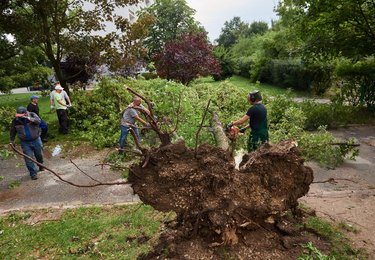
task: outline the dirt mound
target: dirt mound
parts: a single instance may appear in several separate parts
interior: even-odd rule
[[[132,167],[128,179],[132,184],[134,190],[144,203],[148,204],[161,211],[174,211],[177,215],[177,222],[175,229],[181,237],[206,237],[215,238],[210,242],[227,245],[236,245],[243,236],[238,237],[242,229],[251,230],[270,225],[274,225],[285,211],[295,209],[298,204],[297,199],[306,194],[313,179],[313,173],[311,168],[304,166],[304,162],[293,142],[284,142],[277,145],[264,145],[257,151],[244,156],[239,169],[235,170],[235,163],[233,157],[227,152],[219,148],[206,145],[202,145],[197,149],[197,153],[180,142],[151,150],[149,163],[143,169],[141,165]]]

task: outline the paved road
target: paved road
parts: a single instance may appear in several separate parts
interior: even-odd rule
[[[337,179],[337,183],[329,183],[311,184],[309,193],[300,200],[305,204],[316,210],[317,215],[334,222],[337,224],[341,222],[354,227],[359,232],[347,234],[353,239],[354,247],[359,248],[364,247],[370,255],[370,259],[375,259],[375,238],[374,234],[375,226],[374,218],[375,214],[375,126],[358,126],[332,132],[336,137],[343,138],[356,137],[360,144],[360,153],[355,162],[348,160],[342,165],[336,169],[332,170],[320,168],[316,163],[309,163],[312,167],[314,171],[314,181],[323,181],[332,178]]]
[[[37,93],[40,91],[27,91],[29,90],[25,87],[26,88],[18,88],[12,89],[11,93],[14,94],[32,93]],[[5,94],[0,91],[0,95],[4,95]]]
[[[59,207],[67,207],[80,206],[92,204],[118,204],[138,202],[139,200],[129,185],[121,185],[101,186],[93,188],[79,188],[63,183],[50,173],[46,171],[38,173],[39,179],[35,181],[31,180],[21,158],[13,158],[6,160],[0,161],[1,166],[0,173],[4,178],[0,183],[0,214],[8,211],[40,208]],[[77,158],[73,160],[82,170],[88,173],[94,178],[104,182],[124,181],[120,172],[116,172],[112,171],[107,168],[95,167],[104,156],[103,152],[97,152],[93,151],[85,158]],[[86,184],[95,183],[77,169],[69,160],[58,157],[52,157],[45,160],[45,164],[60,174],[64,178],[75,183]],[[15,182],[19,182],[20,186],[11,190],[8,185]],[[84,150],[83,154],[88,153]]]

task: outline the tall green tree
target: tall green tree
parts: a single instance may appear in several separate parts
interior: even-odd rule
[[[14,55],[9,55],[4,59],[0,59],[0,91],[7,92],[11,90],[12,88],[29,86],[36,82],[43,83],[46,78],[53,73],[52,69],[47,66],[48,60],[44,54],[38,47],[22,47],[16,48],[17,52],[11,54]]]
[[[303,52],[305,56],[311,59],[325,59],[340,56],[356,59],[375,54],[375,4],[374,0],[340,0],[338,1],[324,0],[317,1],[313,0],[282,0],[276,10],[281,17],[284,25],[295,29],[305,44]]]
[[[237,43],[240,38],[248,38],[257,35],[261,35],[267,32],[269,28],[267,23],[262,21],[256,21],[249,24],[243,21],[242,21],[240,17],[235,17],[228,21],[225,22],[218,39],[216,40],[218,44],[224,47],[224,48],[228,48],[232,46]]]
[[[61,61],[70,53],[78,53],[87,57],[92,53],[101,53],[100,61],[107,64],[113,69],[119,68],[125,63],[134,62],[143,52],[140,40],[146,31],[145,25],[149,21],[148,17],[144,17],[133,25],[125,18],[117,14],[115,10],[131,4],[137,4],[139,0],[122,0],[110,1],[88,0],[84,1],[80,0],[2,0],[0,4],[0,26],[6,33],[10,33],[15,37],[17,44],[25,46],[35,46],[41,48],[48,58],[55,72],[57,78],[68,92],[69,90],[66,85],[67,78],[65,78],[61,70]],[[109,32],[104,35],[94,32],[104,32],[107,22],[113,23],[116,28],[116,32]]]
[[[156,0],[154,4],[140,12],[140,17],[151,15],[156,20],[148,28],[148,36],[144,41],[144,45],[148,50],[150,57],[154,54],[162,51],[166,43],[177,39],[180,34],[187,33],[204,31],[203,27],[194,19],[195,10],[188,6],[187,2],[184,0]]]
[[[244,35],[248,30],[248,24],[242,21],[241,18],[236,16],[229,21],[225,22],[218,39],[216,41],[217,43],[225,48],[228,48],[235,44],[241,36],[245,36]]]
[[[252,22],[249,26],[248,32],[249,36],[252,35],[256,35],[261,34],[261,35],[267,32],[269,28],[267,23],[263,21],[254,21],[256,22]]]

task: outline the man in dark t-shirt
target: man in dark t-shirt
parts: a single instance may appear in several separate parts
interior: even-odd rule
[[[39,112],[39,105],[38,107],[39,96],[33,95],[30,98],[30,102],[28,106],[27,107],[27,111],[32,112],[36,114],[40,117]],[[48,124],[44,121],[42,119],[39,125],[39,126],[41,130],[41,134],[40,137],[42,141],[43,142],[47,142]]]
[[[257,149],[261,144],[268,142],[269,137],[268,137],[267,114],[267,110],[261,102],[262,98],[259,91],[254,91],[249,93],[248,100],[252,106],[248,110],[246,114],[240,119],[229,124],[228,127],[244,124],[249,119],[249,123],[247,126],[240,129],[240,132],[244,133],[247,128],[251,127],[251,132],[248,141],[248,152],[253,151]]]

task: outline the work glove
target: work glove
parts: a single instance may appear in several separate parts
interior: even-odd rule
[[[50,107],[51,110],[55,108],[54,107],[52,104]]]
[[[245,127],[242,128],[238,131],[241,133],[245,133],[245,132],[247,128]]]
[[[226,129],[230,129],[233,125],[233,122],[231,122],[227,124]]]
[[[13,141],[12,140],[9,144],[13,146],[15,146],[15,142]]]

